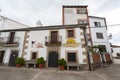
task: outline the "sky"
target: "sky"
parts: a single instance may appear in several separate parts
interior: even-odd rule
[[[89,15],[95,16],[104,17],[106,18],[108,27],[108,34],[111,33],[112,33],[113,36],[111,40],[110,41],[115,44],[119,44],[120,46],[120,27],[119,25],[115,26],[110,26],[108,25],[120,24],[120,0],[0,0],[0,8],[1,10],[0,15],[2,15],[9,18],[25,24],[31,26],[36,26],[36,23],[39,19],[43,25],[61,25],[62,23],[62,5],[88,5],[88,9]]]

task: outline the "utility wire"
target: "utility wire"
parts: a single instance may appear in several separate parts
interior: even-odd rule
[[[107,28],[120,26],[120,24],[113,24],[113,25],[101,26],[90,26],[90,28],[102,28],[107,27]]]

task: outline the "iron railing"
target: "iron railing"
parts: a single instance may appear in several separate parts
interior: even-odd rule
[[[19,37],[15,37],[11,39],[10,37],[0,37],[0,44],[4,47],[17,46],[19,45],[20,38]]]
[[[46,36],[45,39],[45,45],[48,46],[61,46],[62,41],[62,37],[60,36],[59,36],[55,38],[56,37]]]

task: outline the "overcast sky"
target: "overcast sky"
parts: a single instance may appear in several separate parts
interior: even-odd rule
[[[9,18],[25,24],[31,26],[36,26],[36,21],[40,20],[41,21],[43,25],[53,25],[62,24],[62,5],[88,5],[89,15],[96,16],[106,17],[107,23],[108,25],[119,24],[120,24],[120,0],[0,0],[0,8],[1,10],[0,15],[1,15],[5,16]],[[108,33],[112,33],[113,35],[113,39],[110,41],[115,41],[115,42],[120,44],[120,26],[111,26],[113,27],[108,26]]]

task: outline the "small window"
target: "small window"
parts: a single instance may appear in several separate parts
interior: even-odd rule
[[[101,23],[99,22],[94,22],[95,27],[101,27]]]
[[[86,8],[80,8],[82,9],[77,9],[77,14],[86,14],[87,12]]]
[[[68,53],[68,57],[67,61],[70,62],[77,62],[76,57],[76,53]]]
[[[120,55],[120,53],[117,53],[117,57],[119,57]]]
[[[37,53],[36,52],[32,52],[32,59],[36,59],[37,57]]]
[[[96,37],[99,39],[103,39],[103,34],[101,33],[96,33]]]
[[[67,30],[68,38],[73,37],[74,37],[74,30]]]
[[[88,21],[86,20],[78,20],[78,24],[88,24]]]

